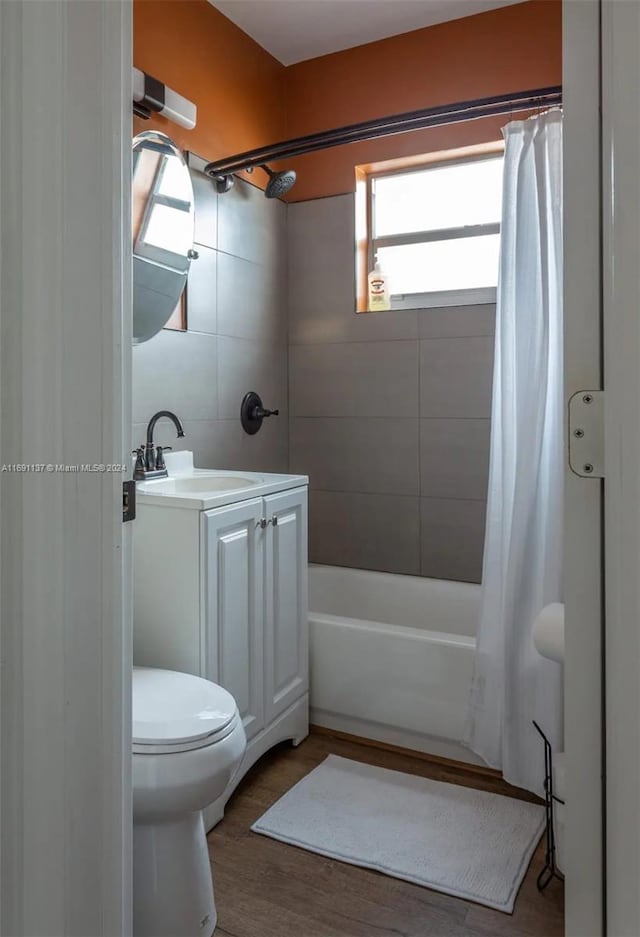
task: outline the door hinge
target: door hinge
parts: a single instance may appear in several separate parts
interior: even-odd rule
[[[136,489],[134,480],[123,481],[122,522],[134,521],[136,514]]]
[[[604,392],[600,390],[581,390],[571,396],[569,400],[568,443],[570,468],[576,475],[587,478],[604,478]]]

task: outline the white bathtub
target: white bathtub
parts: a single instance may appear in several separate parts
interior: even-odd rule
[[[477,585],[334,567],[310,565],[309,572],[309,606],[311,677],[311,720],[314,724],[409,748],[477,764],[480,760],[462,745],[473,666],[480,589]]]

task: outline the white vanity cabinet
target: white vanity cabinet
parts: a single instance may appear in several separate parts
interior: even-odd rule
[[[264,498],[267,520],[265,553],[264,604],[265,611],[264,632],[264,680],[265,720],[267,724],[273,723],[304,693],[308,693],[308,626],[300,627],[299,622],[308,620],[307,557],[307,502],[305,490],[302,498],[300,491],[285,492]]]
[[[204,659],[203,676],[225,687],[235,698],[249,741],[265,727],[264,658],[266,653],[264,564],[265,560],[265,532],[260,527],[264,512],[263,499],[254,499],[240,504],[203,513],[201,527],[203,569],[207,572],[204,587]]]
[[[248,740],[247,753],[232,788],[204,814],[208,829],[223,816],[224,804],[247,769],[270,747],[287,738],[299,743],[308,733],[307,482],[306,477],[265,475],[269,485],[246,490],[244,499],[208,509],[206,496],[161,496],[150,482],[140,487],[159,494],[153,497],[140,492],[134,535],[134,662],[138,665],[160,667],[196,673],[225,687],[236,699]],[[278,491],[278,478],[283,478],[288,486]]]

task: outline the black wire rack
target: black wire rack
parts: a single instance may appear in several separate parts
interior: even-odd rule
[[[565,804],[564,800],[555,795],[553,789],[553,754],[551,745],[547,737],[536,721],[532,720],[535,728],[543,740],[544,746],[545,772],[544,782],[545,800],[545,815],[546,819],[545,836],[546,847],[545,864],[537,879],[537,887],[540,892],[544,891],[554,877],[562,881],[564,877],[556,865],[556,852],[554,826],[554,803]]]

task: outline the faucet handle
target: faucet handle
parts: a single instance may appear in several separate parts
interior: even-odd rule
[[[144,478],[145,470],[144,454],[143,447],[139,447],[131,452],[136,456],[136,460],[134,470],[134,479],[139,479]]]
[[[262,400],[257,392],[251,391],[244,395],[241,405],[241,410],[240,415],[242,427],[247,434],[252,435],[258,432],[262,425],[264,418],[279,415],[279,409],[270,409],[263,407]]]
[[[149,446],[148,443],[145,447],[145,467],[147,472],[153,471],[155,468],[156,457],[155,456],[155,448],[153,445]]]
[[[166,467],[164,459],[164,452],[173,448],[170,446],[157,446],[156,453],[155,470],[166,470]]]

